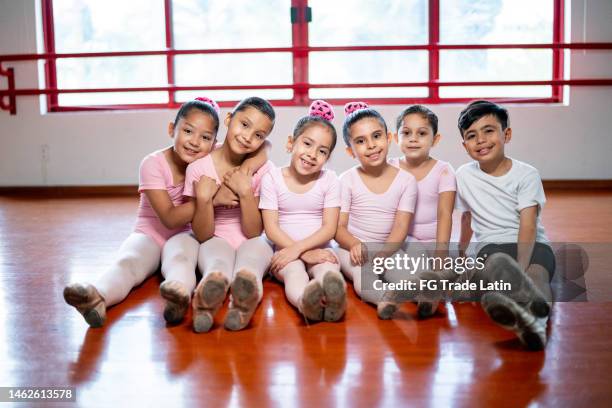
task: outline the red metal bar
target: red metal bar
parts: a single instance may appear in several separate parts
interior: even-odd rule
[[[45,48],[46,53],[55,54],[54,25],[52,0],[42,0],[43,35]],[[50,88],[57,88],[56,59],[52,58],[47,59],[45,72],[46,86]],[[52,109],[58,105],[58,100],[57,93],[53,95],[48,95],[47,100],[48,109]]]
[[[308,26],[306,20],[305,11],[308,4],[307,0],[291,0],[291,6],[296,8],[297,12],[297,21],[292,24],[292,34],[293,74],[293,80],[294,84],[308,84],[309,80],[309,62],[308,39]],[[300,105],[306,104],[308,100],[308,85],[303,86],[295,86],[293,100],[295,104]]]
[[[363,88],[382,87],[386,88],[397,87],[430,87],[435,86],[440,87],[444,86],[453,87],[480,86],[561,86],[565,85],[576,86],[612,86],[612,79],[571,79],[569,80],[512,81],[481,81],[449,82],[439,81],[392,83],[368,83],[318,84],[291,84],[269,85],[251,85],[229,86],[224,85],[210,86],[174,86],[152,87],[108,88],[84,88],[62,89],[53,88],[37,89],[0,90],[0,96],[13,95],[18,96],[68,93],[66,94],[83,93],[133,92],[174,91],[212,90],[279,89],[293,89],[306,87],[323,89],[330,88]]]
[[[439,0],[429,0],[429,38],[429,82],[437,82],[439,79],[439,51],[438,46],[440,41]],[[433,103],[438,103],[439,99],[439,86],[435,85],[429,87],[429,95]]]
[[[172,0],[164,0],[165,31],[166,46],[167,50],[174,50],[174,44],[172,18]],[[174,60],[173,55],[169,54],[166,56],[167,74],[167,82],[169,86],[175,85]],[[175,103],[175,92],[169,90],[168,95],[168,100],[171,105]]]
[[[173,56],[191,54],[247,53],[286,52],[297,53],[335,51],[373,51],[429,50],[435,48],[442,50],[496,49],[560,49],[583,50],[612,50],[612,42],[604,43],[578,43],[524,44],[478,44],[448,45],[440,44],[436,46],[428,45],[382,46],[348,46],[326,47],[300,47],[292,48],[288,47],[266,48],[218,49],[170,50],[133,51],[113,52],[67,53],[56,53],[52,52],[36,54],[14,54],[0,55],[0,62],[9,61],[47,60],[65,58],[119,57],[145,56],[158,55]]]
[[[553,43],[559,43],[563,41],[564,19],[564,0],[554,0],[553,34]],[[552,78],[555,80],[559,80],[563,79],[563,50],[559,49],[553,49],[553,57]],[[561,101],[563,94],[563,86],[554,86],[552,89],[552,95],[556,100]]]

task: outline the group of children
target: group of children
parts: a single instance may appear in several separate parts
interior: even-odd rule
[[[517,284],[511,292],[485,291],[477,295],[489,317],[514,332],[529,349],[542,349],[546,343],[546,325],[552,301],[549,282],[556,265],[539,217],[545,200],[541,181],[535,168],[506,156],[503,149],[512,136],[506,109],[488,101],[474,101],[461,113],[458,124],[463,146],[474,161],[463,166],[455,173],[449,163],[432,158],[429,151],[440,141],[437,115],[420,104],[404,109],[397,119],[395,134],[389,130],[382,115],[363,102],[346,103],[342,135],[347,153],[359,163],[340,176],[325,167],[337,142],[333,107],[323,100],[313,102],[307,115],[299,119],[285,145],[290,158],[288,166],[277,167],[267,160],[270,143],[266,139],[274,127],[275,111],[268,101],[254,96],[242,100],[222,121],[227,130],[222,145],[216,142],[221,119],[218,104],[206,97],[184,103],[167,130],[173,145],[144,157],[140,167],[140,203],[135,231],[123,242],[113,266],[93,284],[73,283],[64,289],[64,299],[81,313],[92,328],[104,325],[107,307],[117,304],[160,266],[164,280],[159,289],[165,302],[164,317],[169,324],[180,324],[191,304],[195,332],[207,332],[213,327],[215,316],[230,292],[230,306],[223,325],[229,330],[241,330],[249,323],[263,295],[262,280],[267,271],[284,284],[287,299],[308,321],[339,321],[345,315],[347,291],[344,277],[350,279],[359,298],[376,306],[380,319],[392,318],[400,299],[387,292],[371,290],[363,281],[363,267],[371,258],[363,243],[379,243],[383,249],[375,256],[389,255],[425,241],[434,244],[436,253],[448,253],[454,208],[463,211],[460,243],[469,244],[473,231],[480,246],[478,256],[487,256],[486,268],[458,275],[451,271],[427,271],[413,278],[417,280],[447,278],[451,280],[479,279],[488,282],[504,280]],[[440,299],[436,294],[424,293],[418,299],[419,317],[432,316]],[[392,140],[399,144],[404,157],[388,158]],[[196,267],[203,276],[196,287]]]

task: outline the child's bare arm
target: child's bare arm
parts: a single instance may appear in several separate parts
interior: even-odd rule
[[[169,196],[167,190],[143,190],[152,207],[161,222],[166,228],[171,229],[178,228],[185,225],[191,221],[194,215],[195,207],[194,203],[190,202],[175,206]]]
[[[403,211],[397,211],[395,216],[393,225],[382,251],[378,252],[377,256],[389,256],[391,255],[401,248],[408,234],[410,225],[414,213]]]
[[[459,247],[460,253],[464,254],[471,240],[473,232],[471,228],[471,212],[467,211],[462,213],[461,220],[461,225],[459,243]]]
[[[271,146],[270,142],[266,140],[255,152],[249,154],[240,166],[240,170],[244,173],[248,175],[252,175],[264,165],[268,160],[268,153]]]
[[[265,231],[268,238],[274,243],[276,247],[280,249],[290,247],[296,243],[280,228],[278,221],[278,210],[267,210],[263,209],[262,212],[262,217]]]
[[[350,250],[353,246],[361,244],[361,241],[355,237],[348,231],[348,227],[349,213],[340,212],[336,234],[335,239],[338,243],[341,248],[348,250]]]
[[[536,237],[536,224],[537,220],[538,206],[537,205],[525,208],[520,211],[520,218],[517,248],[517,261],[524,271],[527,269],[532,255]]]
[[[452,228],[452,217],[456,193],[453,191],[446,191],[439,194],[437,213],[436,249],[436,253],[441,256],[447,254],[448,252]]]
[[[213,236],[215,228],[214,217],[213,197],[219,187],[214,179],[204,176],[202,176],[199,181],[194,182],[194,190],[196,194],[195,205],[195,211],[192,222],[192,229],[196,238],[200,242],[204,242]],[[191,199],[192,203],[195,200]]]

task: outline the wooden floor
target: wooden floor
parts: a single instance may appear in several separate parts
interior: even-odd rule
[[[104,270],[118,246],[131,230],[137,199],[124,197],[47,199],[20,197],[0,197],[0,386],[76,386],[78,406],[158,406],[162,407],[229,406],[401,407],[406,406],[524,406],[535,403],[545,406],[610,406],[612,399],[612,303],[564,303],[555,305],[548,346],[545,352],[525,352],[511,334],[491,323],[479,307],[468,303],[450,305],[434,319],[422,321],[413,320],[414,306],[408,304],[398,320],[378,321],[374,308],[360,302],[351,289],[346,320],[341,323],[321,323],[308,326],[286,302],[281,286],[271,281],[265,281],[265,296],[248,330],[229,333],[217,324],[211,333],[197,335],[190,330],[190,315],[182,326],[167,328],[162,317],[162,302],[158,294],[159,276],[153,277],[131,293],[127,301],[109,310],[105,328],[89,330],[81,316],[63,302],[61,291],[68,281],[91,279]],[[612,192],[551,192],[543,219],[551,240],[612,243]]]

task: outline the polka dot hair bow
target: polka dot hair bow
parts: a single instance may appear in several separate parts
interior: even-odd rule
[[[198,97],[194,99],[208,104],[215,110],[215,111],[218,115],[220,112],[220,108],[218,104],[213,100],[207,97]]]
[[[309,116],[317,116],[322,118],[328,121],[332,121],[335,117],[332,106],[328,102],[321,100],[316,100],[310,105],[309,112]]]

